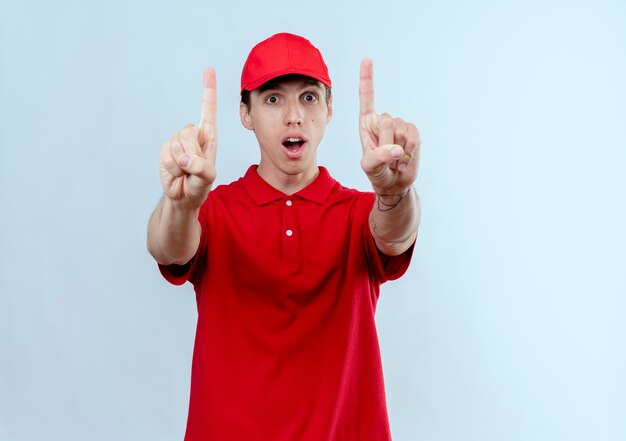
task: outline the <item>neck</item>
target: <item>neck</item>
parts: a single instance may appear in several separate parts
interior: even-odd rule
[[[300,191],[314,181],[319,174],[319,169],[317,165],[303,172],[295,174],[290,174],[282,173],[278,175],[267,173],[262,163],[257,168],[257,172],[261,178],[273,187],[285,194],[290,195]]]

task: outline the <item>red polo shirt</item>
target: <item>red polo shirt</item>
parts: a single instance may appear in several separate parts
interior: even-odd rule
[[[408,267],[413,247],[399,257],[387,257],[378,252],[368,226],[368,216],[374,202],[374,194],[343,188],[323,167],[314,182],[294,195],[285,195],[262,180],[252,165],[243,178],[211,191],[198,216],[203,230],[197,255],[186,266],[160,266],[163,274],[170,283],[181,284],[188,280],[195,286],[198,310],[198,319],[193,361],[186,441],[382,441],[391,439],[386,407],[382,368],[374,317],[381,282],[401,276]]]

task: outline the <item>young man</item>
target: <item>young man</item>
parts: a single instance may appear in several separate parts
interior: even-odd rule
[[[262,153],[259,165],[250,167],[244,177],[232,183],[211,189],[216,176],[216,83],[214,70],[205,70],[202,116],[198,126],[188,125],[163,144],[161,151],[161,179],[165,194],[149,221],[148,246],[166,280],[177,285],[189,281],[194,285],[199,312],[192,370],[190,404],[185,440],[240,441],[376,441],[391,440],[374,315],[381,282],[400,277],[408,268],[419,223],[419,201],[412,187],[417,175],[419,156],[419,133],[413,124],[375,113],[371,59],[362,61],[360,80],[360,134],[363,151],[361,166],[373,185],[373,194],[344,188],[316,161],[317,149],[332,115],[331,81],[321,54],[307,39],[283,32],[266,39],[251,50],[242,72],[240,116],[244,127],[255,132]]]

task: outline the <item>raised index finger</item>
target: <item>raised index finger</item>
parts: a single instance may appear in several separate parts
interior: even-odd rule
[[[360,70],[359,99],[360,97],[360,114],[361,116],[375,113],[374,102],[373,68],[373,64],[372,59],[366,58],[361,61]]]
[[[200,127],[207,123],[215,127],[216,120],[217,106],[216,77],[215,71],[212,67],[208,67],[204,70],[203,79],[203,94]]]

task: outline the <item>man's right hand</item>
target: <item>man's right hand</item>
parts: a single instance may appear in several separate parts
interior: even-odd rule
[[[214,69],[209,67],[205,69],[201,119],[198,125],[188,125],[179,132],[175,133],[162,145],[160,155],[160,174],[165,197],[178,202],[189,203],[190,207],[199,208],[205,200],[216,177],[215,162],[216,158],[217,138],[216,116],[217,108],[216,77]]]

